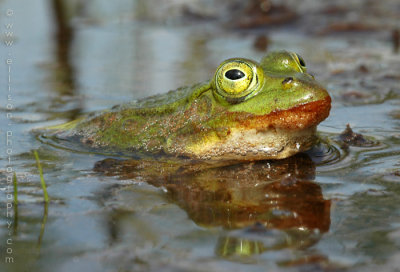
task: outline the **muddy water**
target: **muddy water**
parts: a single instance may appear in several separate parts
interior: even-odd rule
[[[400,56],[396,51],[396,29],[399,21],[400,7],[397,1],[381,1],[377,4],[355,1],[326,2],[308,1],[300,7],[287,0],[285,7],[274,6],[266,16],[253,5],[225,1],[214,9],[194,2],[185,8],[166,0],[157,10],[148,7],[157,1],[94,1],[89,5],[73,1],[13,1],[0,1],[3,42],[7,41],[5,24],[13,23],[13,46],[2,46],[1,61],[12,60],[12,65],[2,65],[0,83],[2,89],[1,116],[1,210],[0,227],[1,271],[266,271],[374,271],[393,271],[400,266],[400,83]],[[319,126],[321,143],[308,152],[283,161],[228,165],[208,165],[171,161],[126,160],[54,147],[35,138],[32,129],[75,119],[78,115],[208,79],[222,60],[237,56],[260,59],[266,50],[294,50],[304,57],[311,73],[327,87],[334,99],[330,117]],[[12,207],[8,218],[7,166],[16,172],[18,180],[18,210]],[[38,150],[51,201],[45,206],[33,150]],[[343,142],[339,136],[348,124],[368,142]],[[10,72],[12,118],[7,120],[8,76]],[[6,131],[12,131],[12,146],[6,144]],[[14,264],[5,264],[5,257],[14,257]],[[8,9],[14,10],[13,16],[5,16]],[[6,151],[11,148],[10,162]]]

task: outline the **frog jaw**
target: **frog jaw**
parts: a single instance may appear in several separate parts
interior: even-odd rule
[[[244,160],[248,161],[272,159],[281,159],[289,157],[299,152],[308,150],[316,142],[316,125],[303,130],[297,131],[291,131],[279,129],[274,130],[258,131],[254,129],[247,130],[231,129],[230,135],[223,141],[215,144],[211,141],[202,144],[200,148],[193,146],[187,149],[188,153],[187,155],[198,159],[225,160]]]

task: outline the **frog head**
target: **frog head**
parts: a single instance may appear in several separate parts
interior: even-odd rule
[[[245,58],[234,58],[223,61],[216,70],[208,91],[203,93],[199,99],[208,100],[210,105],[209,118],[200,125],[201,129],[190,138],[186,137],[185,148],[188,155],[202,158],[235,159],[251,160],[264,159],[280,159],[308,149],[316,142],[316,126],[329,115],[331,104],[331,99],[327,91],[308,73],[304,60],[297,54],[285,51],[278,51],[266,55],[259,63]]]

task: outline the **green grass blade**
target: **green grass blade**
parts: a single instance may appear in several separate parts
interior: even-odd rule
[[[13,231],[13,235],[17,236],[18,222],[18,195],[17,184],[18,182],[17,177],[15,172],[14,171],[13,179],[14,197],[14,206],[13,204],[14,210],[14,216]]]
[[[41,225],[40,232],[38,240],[38,248],[40,249],[43,240],[45,228],[47,222],[48,212],[48,202],[45,202],[44,205],[44,209],[42,221]]]
[[[17,181],[18,183],[17,178],[15,171],[13,177],[13,181],[14,197],[14,205],[17,206],[18,204],[18,198],[17,183]]]
[[[41,181],[41,185],[43,190],[44,198],[45,203],[48,203],[49,201],[49,199],[46,186],[43,175],[42,166],[41,168],[40,160],[38,154],[36,150],[34,150],[34,154],[37,164],[37,165],[39,172]]]

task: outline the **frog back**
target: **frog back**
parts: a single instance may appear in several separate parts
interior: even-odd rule
[[[198,113],[202,110],[198,102],[200,97],[211,88],[209,82],[205,82],[171,91],[164,94],[157,95],[115,106],[109,110],[90,114],[72,122],[51,128],[51,134],[58,139],[76,141],[77,138],[84,145],[110,153],[121,152],[125,153],[138,152],[158,152],[162,150],[171,135],[193,123],[201,122],[201,118],[206,118],[206,115]],[[193,122],[193,116],[197,115],[199,119]]]
[[[176,89],[163,94],[160,94],[148,97],[112,107],[111,112],[118,112],[122,113],[127,111],[128,112],[139,115],[156,115],[158,116],[171,113],[182,108],[185,108],[190,105],[192,101],[198,97],[205,91],[210,89],[210,82],[205,82],[201,83],[198,83],[192,86],[187,86]]]

